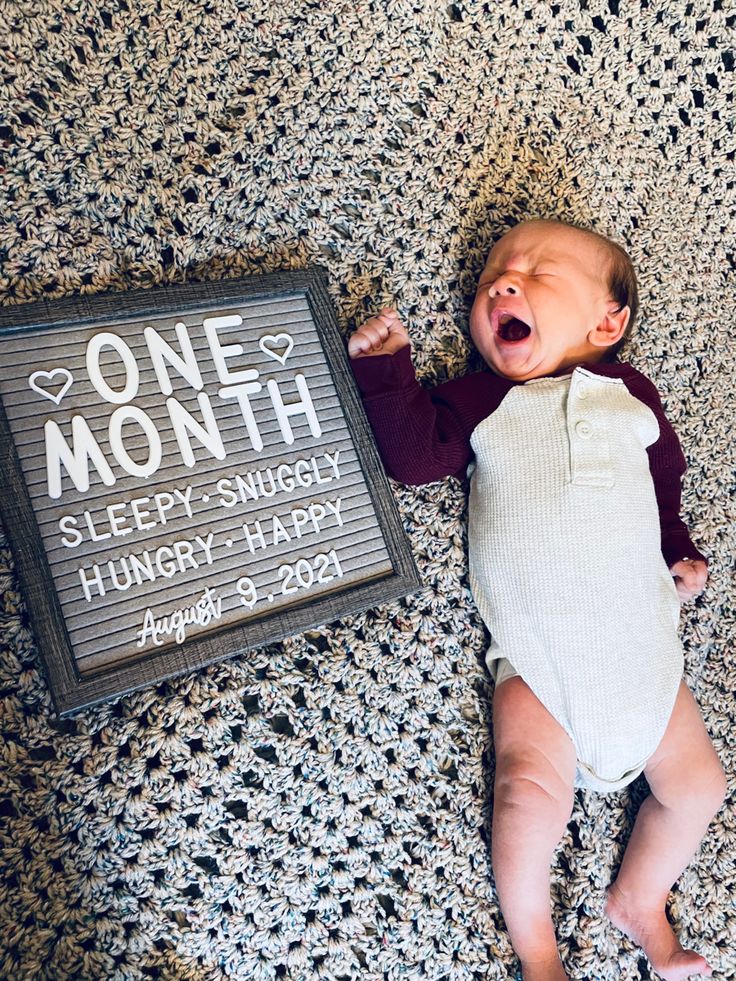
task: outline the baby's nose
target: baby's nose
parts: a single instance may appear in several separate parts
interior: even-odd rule
[[[498,277],[491,287],[491,291],[493,295],[517,295],[521,292],[519,284],[514,278],[512,274],[504,273]]]

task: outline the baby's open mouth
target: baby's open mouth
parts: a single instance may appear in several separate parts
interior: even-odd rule
[[[523,321],[518,318],[506,313],[502,313],[499,317],[497,331],[499,337],[503,340],[509,342],[519,341],[528,337],[531,332],[531,327]]]

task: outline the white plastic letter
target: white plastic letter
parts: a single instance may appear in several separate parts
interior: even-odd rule
[[[101,449],[83,416],[77,415],[72,418],[72,449],[68,444],[57,423],[49,418],[44,425],[48,489],[49,497],[56,499],[61,496],[61,466],[64,465],[77,491],[83,493],[88,491],[90,483],[89,468],[90,461],[106,486],[114,486],[115,478]]]
[[[109,433],[110,445],[117,461],[120,465],[129,475],[143,478],[147,478],[157,471],[161,463],[162,453],[162,447],[160,437],[153,421],[142,409],[134,406],[127,406],[116,409],[110,418],[109,427]],[[122,428],[125,423],[132,421],[138,423],[143,431],[148,441],[148,458],[144,464],[137,464],[128,453],[123,444],[122,437]]]
[[[296,374],[294,378],[301,400],[286,405],[281,396],[277,382],[273,379],[267,380],[267,386],[280,427],[284,441],[289,445],[293,444],[294,438],[289,419],[296,415],[304,415],[308,421],[311,434],[314,438],[320,437],[322,432],[304,374]]]
[[[166,403],[183,460],[186,466],[191,467],[195,466],[195,458],[191,446],[190,433],[204,445],[212,456],[220,460],[225,459],[226,453],[208,395],[202,391],[197,398],[205,424],[204,426],[197,422],[191,414],[173,397],[167,398]]]
[[[227,366],[227,359],[242,355],[244,350],[241,344],[222,345],[218,336],[217,330],[241,326],[244,320],[238,315],[226,315],[226,316],[207,318],[203,319],[203,326],[208,340],[220,383],[226,385],[249,383],[257,380],[259,372],[255,369],[246,369],[230,372]]]
[[[93,385],[102,398],[111,403],[121,405],[131,401],[137,395],[139,383],[139,369],[134,355],[127,343],[119,336],[111,332],[100,332],[92,337],[87,346],[86,355],[86,363],[88,374]],[[125,387],[120,391],[113,390],[103,378],[100,366],[100,352],[103,347],[111,347],[121,356],[126,374]]]
[[[220,500],[220,506],[227,508],[234,506],[236,504],[238,499],[236,494],[230,489],[232,482],[229,478],[223,478],[218,481],[216,486],[219,494],[221,495]]]
[[[101,573],[99,566],[95,563],[92,567],[92,575],[90,578],[85,569],[79,567],[78,571],[85,596],[88,602],[92,602],[92,597],[91,586],[93,585],[97,587],[100,596],[105,596],[105,589]]]
[[[260,452],[263,448],[263,444],[258,427],[248,396],[260,392],[262,388],[261,384],[255,380],[250,383],[227,387],[223,387],[218,390],[219,397],[224,400],[235,398],[238,402],[248,435],[255,451]]]
[[[184,378],[191,387],[197,390],[201,390],[203,386],[201,374],[188,332],[185,324],[180,322],[174,325],[183,356],[179,355],[160,335],[153,327],[146,327],[143,332],[159,385],[163,394],[167,396],[172,395],[173,389],[166,365],[167,361]]]
[[[83,536],[76,526],[78,521],[74,516],[66,515],[59,520],[59,527],[60,531],[64,532],[65,536],[60,539],[64,547],[73,548],[80,544],[83,540]]]

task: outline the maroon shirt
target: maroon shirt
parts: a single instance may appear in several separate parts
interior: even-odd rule
[[[425,389],[417,382],[408,346],[393,355],[373,356],[352,360],[351,364],[387,473],[399,482],[418,485],[452,476],[463,478],[473,457],[470,436],[481,421],[496,410],[512,387],[519,384],[485,370],[450,381],[431,390]],[[684,557],[705,559],[692,543],[688,530],[680,517],[681,479],[686,469],[686,462],[677,437],[666,417],[656,388],[645,376],[626,363],[596,363],[583,365],[590,372],[622,380],[631,394],[649,407],[655,414],[660,430],[659,438],[647,450],[660,517],[662,552],[668,567]]]

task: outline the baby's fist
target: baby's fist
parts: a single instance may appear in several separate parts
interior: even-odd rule
[[[670,568],[670,572],[674,576],[676,589],[678,597],[682,602],[692,599],[703,591],[707,577],[707,566],[705,561],[685,558],[677,562]]]
[[[396,311],[387,307],[382,309],[380,313],[366,321],[350,338],[348,342],[348,355],[353,359],[375,355],[393,354],[410,343],[408,333],[399,320]]]

